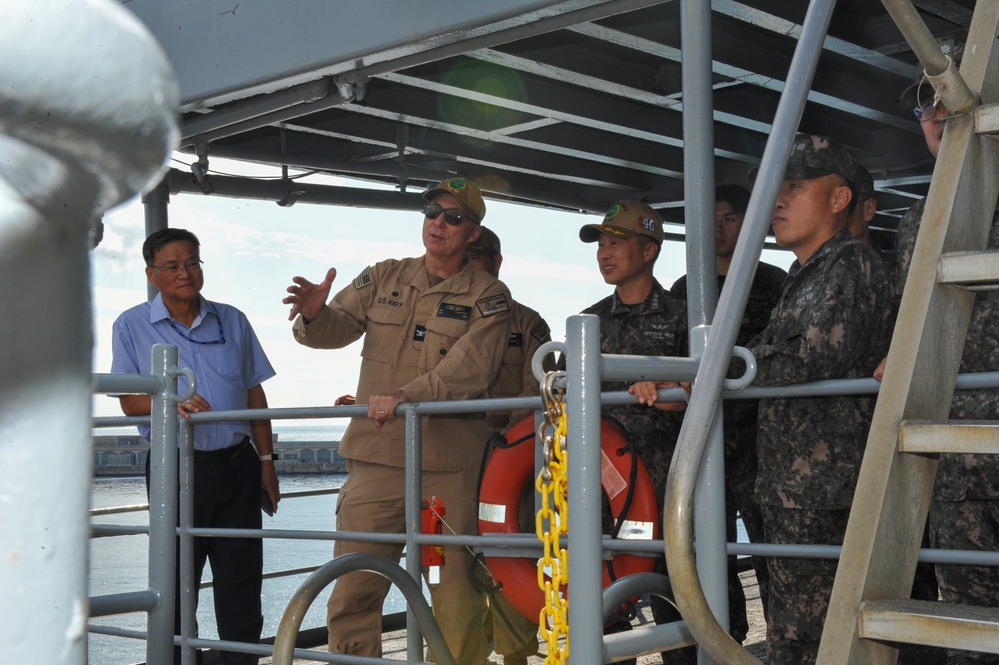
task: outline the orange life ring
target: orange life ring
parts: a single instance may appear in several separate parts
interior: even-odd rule
[[[612,421],[604,419],[601,423],[602,484],[616,523],[620,518],[627,500],[633,457],[637,467],[630,505],[618,537],[639,540],[653,540],[661,537],[660,517],[652,480],[643,462],[628,446],[624,434]],[[495,533],[521,533],[519,515],[521,500],[528,483],[533,483],[535,476],[535,447],[531,445],[515,445],[510,447],[494,449],[485,467],[479,493],[478,525],[480,534]],[[503,595],[526,617],[533,619],[538,617],[544,605],[544,596],[538,585],[537,562],[531,558],[487,556],[486,561],[493,578],[500,584]],[[653,572],[656,558],[626,554],[613,556],[613,568],[616,577],[642,572]],[[530,439],[534,429],[533,415],[517,423],[505,436],[511,442]],[[605,587],[612,581],[608,567],[604,566],[603,583]]]

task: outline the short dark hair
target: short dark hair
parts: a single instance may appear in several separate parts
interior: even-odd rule
[[[144,260],[147,266],[152,266],[157,252],[162,246],[171,242],[180,241],[192,243],[196,248],[200,248],[200,243],[196,235],[189,231],[184,229],[174,228],[166,228],[155,232],[149,235],[143,243],[142,252]]]
[[[652,260],[652,264],[654,265],[662,251],[662,245],[654,240],[656,239],[649,236],[643,235],[634,236],[637,240],[638,247],[643,247],[648,244],[653,243],[656,245],[656,252]]]
[[[747,210],[750,197],[750,193],[745,187],[735,184],[716,185],[715,192],[715,202],[720,203],[724,202],[729,204],[735,213],[744,215]]]

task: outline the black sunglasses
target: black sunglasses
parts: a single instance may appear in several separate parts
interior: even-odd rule
[[[450,225],[457,226],[461,224],[468,216],[456,208],[445,208],[436,204],[427,204],[423,211],[426,218],[431,219],[435,219],[443,213],[445,221]]]

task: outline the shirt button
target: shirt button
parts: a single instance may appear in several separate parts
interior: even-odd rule
[[[447,355],[447,349],[443,348],[439,349],[439,355],[442,356],[442,357]]]

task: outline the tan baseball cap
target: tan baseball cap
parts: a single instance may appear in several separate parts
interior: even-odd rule
[[[467,248],[467,252],[501,254],[501,247],[500,238],[491,230],[481,225],[480,230],[480,234],[477,240],[468,244]]]
[[[486,207],[480,190],[473,182],[462,177],[456,176],[443,181],[427,190],[422,197],[430,203],[437,194],[448,193],[455,197],[469,215],[476,222],[480,224],[486,213]]]
[[[633,200],[623,200],[617,202],[609,209],[601,223],[585,225],[579,230],[579,236],[582,241],[588,243],[596,242],[602,234],[621,237],[631,237],[641,235],[651,237],[656,243],[661,245],[664,239],[664,234],[661,217],[652,207],[645,203]]]

